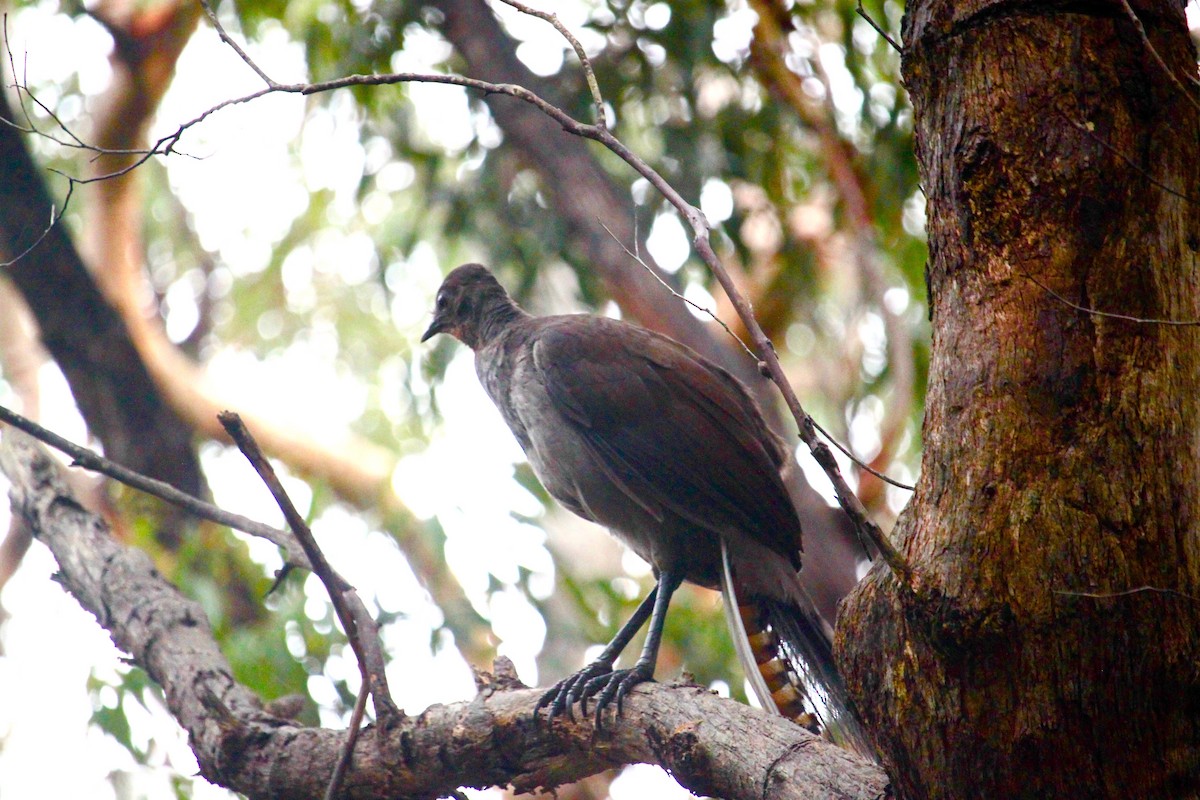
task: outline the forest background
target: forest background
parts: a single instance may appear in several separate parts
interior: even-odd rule
[[[56,209],[69,198],[62,224],[96,288],[127,327],[135,350],[106,356],[142,361],[156,396],[132,415],[155,424],[140,430],[108,407],[112,397],[42,349],[37,329],[82,327],[77,305],[63,304],[60,317],[27,308],[12,284],[0,279],[0,399],[63,434],[256,519],[281,520],[239,455],[220,440],[216,411],[242,411],[277,462],[326,551],[382,620],[392,693],[408,712],[473,695],[471,669],[504,654],[527,685],[546,684],[582,665],[652,584],[647,565],[550,503],[476,382],[464,347],[417,345],[443,272],[469,259],[491,264],[522,303],[538,314],[582,310],[621,316],[667,332],[755,376],[756,366],[709,317],[675,299],[659,279],[745,336],[725,297],[690,251],[688,224],[623,163],[515,100],[427,82],[264,97],[216,111],[182,134],[170,155],[152,157],[121,178],[73,183],[126,168],[135,157],[110,154],[160,142],[214,106],[259,89],[262,83],[190,2],[14,3],[7,16],[6,117],[21,125]],[[916,478],[929,351],[924,200],[914,159],[913,121],[895,48],[903,9],[894,2],[752,2],[567,3],[553,9],[586,48],[618,136],[708,216],[716,249],[752,303],[809,412],[863,461],[909,484]],[[15,531],[0,550],[5,620],[0,632],[0,773],[5,796],[226,796],[200,779],[186,740],[144,672],[123,662],[95,621],[48,579],[54,559]],[[549,25],[499,3],[441,0],[429,4],[247,2],[217,6],[221,21],[274,80],[293,83],[367,72],[456,72],[491,81],[523,84],[586,120],[591,98],[574,52]],[[318,581],[296,576],[263,602],[280,557],[270,544],[184,520],[128,491],[83,479],[78,489],[206,611],[239,680],[268,700],[301,693],[307,723],[344,726],[360,682]],[[690,589],[674,605],[659,675],[688,671],[700,684],[746,696],[714,594]],[[806,543],[834,568],[821,603],[832,610],[862,554],[833,509],[828,481],[802,453],[811,509],[835,533]],[[583,784],[580,796],[667,796],[665,773],[636,766]],[[862,500],[886,529],[910,497],[841,462]],[[39,754],[50,739],[71,770],[48,768]],[[5,252],[18,270],[31,254]]]

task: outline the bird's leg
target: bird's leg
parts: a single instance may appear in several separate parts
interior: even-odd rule
[[[603,650],[596,660],[576,673],[560,681],[539,698],[534,713],[535,719],[542,708],[549,706],[548,720],[552,719],[565,710],[569,718],[574,719],[572,705],[583,696],[584,689],[592,679],[611,673],[614,663],[651,614],[658,591],[657,584],[642,601],[632,615]],[[586,706],[583,711],[586,716]]]
[[[623,698],[634,687],[640,683],[652,680],[670,599],[681,583],[682,575],[674,571],[662,570],[659,574],[648,631],[641,654],[631,669],[613,671],[593,678],[587,682],[581,694],[581,711],[586,715],[586,704],[589,697],[596,696],[595,727],[602,728],[602,713],[615,699],[617,707],[617,715],[621,714]]]

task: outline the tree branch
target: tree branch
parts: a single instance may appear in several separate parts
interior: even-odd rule
[[[333,568],[320,549],[310,528],[295,506],[263,452],[239,416],[231,412],[223,412],[220,416],[221,423],[268,488],[303,550],[313,570],[326,588],[336,613],[358,662],[363,680],[362,693],[369,692],[373,696],[377,719],[389,728],[404,716],[394,704],[387,685],[383,649],[378,636],[378,627],[352,585]]]
[[[541,692],[520,686],[506,661],[499,660],[496,675],[480,674],[480,691],[472,701],[435,706],[390,728],[359,740],[341,796],[350,798],[441,797],[461,786],[511,785],[519,791],[553,787],[625,763],[661,764],[693,792],[740,800],[830,797],[867,799],[891,796],[887,778],[879,767],[812,735],[788,721],[715,696],[701,687],[652,684],[637,688],[626,701],[624,714],[597,733],[589,720],[536,725],[531,712]],[[24,435],[8,429],[0,440],[0,467],[10,479],[12,507],[58,559],[62,583],[164,691],[169,710],[187,730],[204,778],[252,797],[309,798],[323,794],[347,732],[297,726],[264,713],[256,696],[235,682],[199,604],[185,598],[156,572],[145,553],[115,543],[101,519],[83,509],[71,496],[57,465]]]

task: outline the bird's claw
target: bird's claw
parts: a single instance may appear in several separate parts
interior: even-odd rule
[[[653,664],[644,664],[640,662],[630,669],[611,671],[607,674],[597,676],[589,680],[583,690],[581,697],[581,710],[586,718],[587,712],[586,706],[588,698],[595,697],[594,724],[597,731],[603,727],[603,713],[615,700],[617,716],[623,712],[623,700],[630,690],[639,684],[653,680]]]
[[[594,681],[604,679],[612,673],[612,662],[597,661],[588,665],[574,674],[560,681],[540,697],[535,707],[534,716],[536,721],[542,709],[548,707],[547,721],[552,722],[555,717],[565,712],[569,719],[574,720],[573,704],[580,701],[582,716],[587,717],[587,699],[595,693],[587,690]]]

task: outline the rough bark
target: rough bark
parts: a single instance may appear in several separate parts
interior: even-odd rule
[[[1198,320],[1200,141],[1195,84],[1196,60],[1179,3],[1148,0],[1135,8],[1172,81],[1119,2],[1079,5],[921,0],[907,9],[904,72],[914,105],[919,158],[928,199],[933,346],[921,482],[895,533],[917,574],[911,594],[878,569],[846,603],[839,640],[850,684],[903,795],[910,797],[1151,798],[1200,796],[1200,558],[1197,524],[1200,333],[1197,328],[1117,319],[1070,306],[1154,319]]]
[[[441,798],[461,786],[511,785],[519,791],[548,788],[623,764],[642,762],[661,764],[694,792],[730,798],[876,798],[888,795],[887,778],[877,766],[815,737],[791,722],[718,697],[698,686],[643,685],[626,699],[624,716],[608,720],[602,733],[594,731],[589,720],[535,725],[531,712],[541,691],[523,688],[503,661],[496,676],[480,674],[480,693],[469,702],[435,706],[386,730],[368,728],[359,739],[342,798]],[[255,798],[321,798],[346,732],[302,727],[263,712],[256,697],[232,678],[229,665],[216,646],[204,611],[163,579],[143,552],[119,545],[108,534],[103,522],[72,500],[57,466],[20,433],[8,429],[0,442],[0,464],[12,482],[12,509],[56,555],[62,583],[164,691],[168,707],[188,733],[204,778]]]

